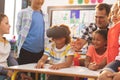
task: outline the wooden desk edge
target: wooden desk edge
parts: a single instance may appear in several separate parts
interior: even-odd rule
[[[88,78],[92,78],[97,79],[98,76],[94,76],[84,75],[80,74],[82,75],[76,74],[68,73],[70,74],[64,73],[60,73],[54,72],[42,71],[38,70],[40,71],[29,70],[17,69],[10,68],[6,68],[4,69],[11,70],[22,72],[28,72],[37,73],[41,73],[53,75],[57,75],[64,76],[77,77]]]

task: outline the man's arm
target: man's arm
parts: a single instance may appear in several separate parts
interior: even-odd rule
[[[80,51],[80,49],[88,42],[84,39],[79,38],[75,41],[71,42],[71,46],[74,51]]]
[[[78,39],[77,40],[72,42],[71,44],[72,48],[76,51],[80,51],[81,47],[82,49],[83,47],[87,42],[90,43],[92,38],[92,34],[97,28],[98,27],[94,24],[92,22],[89,26],[85,26],[81,31],[81,33]]]

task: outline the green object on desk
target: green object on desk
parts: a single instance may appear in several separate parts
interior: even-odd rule
[[[41,76],[41,80],[45,80],[45,74],[42,73]]]

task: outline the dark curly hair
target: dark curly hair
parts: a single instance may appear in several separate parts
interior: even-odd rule
[[[68,35],[65,36],[66,40],[66,44],[70,43],[71,41],[70,32],[71,34],[69,27],[66,25],[63,24],[59,26],[62,27],[65,29],[66,29]]]
[[[107,40],[107,38],[108,30],[102,29],[98,29],[100,30],[97,30],[93,33],[97,33],[101,35],[101,37],[102,35],[105,40]]]
[[[66,38],[66,43],[65,41],[66,44],[70,43],[71,39],[70,34],[71,33],[69,27],[66,25],[62,24],[58,26],[56,25],[55,25],[49,28],[46,33],[47,35],[47,37],[55,38],[59,38],[64,37]]]

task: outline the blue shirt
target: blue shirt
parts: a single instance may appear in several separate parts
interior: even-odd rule
[[[38,11],[34,11],[32,15],[32,21],[29,32],[22,47],[23,48],[26,50],[27,50],[34,53],[38,53],[44,49],[44,29],[45,31],[44,23],[43,14],[42,13]]]

